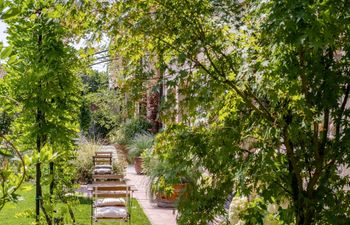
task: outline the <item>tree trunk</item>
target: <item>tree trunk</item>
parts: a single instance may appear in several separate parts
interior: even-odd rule
[[[46,221],[48,225],[52,225],[51,217],[50,216],[46,211],[43,205],[43,201],[41,183],[41,164],[40,159],[36,164],[36,224],[40,224],[40,208],[43,211]],[[47,140],[47,136],[41,133],[41,127],[42,129],[44,122],[45,124],[45,114],[38,107],[36,117],[36,123],[39,129],[39,131],[36,137],[36,146],[38,154],[39,155],[40,155],[41,149],[45,144]],[[42,42],[42,35],[39,35],[38,40],[38,46],[41,46]],[[37,88],[41,89],[43,84],[39,83],[39,87]]]
[[[43,212],[48,225],[52,224],[50,216],[47,213],[43,205],[42,191],[41,184],[41,165],[40,161],[36,163],[36,224],[40,224],[40,210],[41,208]],[[44,145],[46,141],[47,137],[41,134],[38,134],[36,138],[36,146],[38,154],[40,155],[41,149]],[[39,109],[37,111],[36,119],[39,129],[42,128],[42,125],[45,121],[45,116],[43,112]]]
[[[147,99],[146,112],[146,116],[147,120],[151,123],[152,127],[152,131],[153,133],[157,133],[161,127],[161,123],[159,119],[159,113],[161,96],[162,92],[163,92],[162,87],[159,83],[160,79],[161,81],[162,74],[160,70],[156,68],[153,68],[153,69],[155,73],[154,75],[147,85]]]
[[[39,161],[37,164],[36,162],[36,196],[35,200],[36,204],[36,223],[37,225],[39,224],[40,216],[40,209],[41,191],[40,181],[41,175],[41,166]],[[39,153],[40,151],[40,149],[36,149],[38,150]],[[37,143],[38,145],[38,142]],[[40,142],[39,143],[40,145]]]
[[[152,127],[152,131],[153,133],[157,133],[158,132],[160,127],[160,123],[158,117],[160,101],[160,96],[159,92],[150,90],[147,95],[147,120],[151,123]]]
[[[313,222],[315,214],[315,210],[313,205],[314,203],[314,194],[313,196],[314,191],[312,191],[310,196],[307,196],[307,192],[302,189],[299,188],[303,186],[299,186],[297,177],[296,173],[296,169],[293,166],[290,159],[288,159],[288,167],[291,177],[292,199],[293,201],[296,220],[296,224],[299,225],[311,225]]]
[[[54,163],[52,162],[51,161],[49,166],[50,170],[50,176],[52,180],[51,179],[50,186],[50,201],[52,204],[52,198],[54,190],[55,181],[54,176]]]
[[[40,218],[40,206],[42,198],[41,187],[41,164],[39,159],[39,162],[36,163],[36,200],[35,198],[36,204],[36,224],[39,224]],[[41,110],[39,109],[37,109],[36,120],[36,122],[39,128],[41,127],[43,119],[43,114]],[[42,138],[40,134],[37,134],[36,141],[36,146],[38,154],[39,156],[40,154],[42,143]],[[39,34],[38,39],[38,46],[40,47],[42,44],[42,34]],[[41,11],[40,10],[38,13],[39,17],[41,13]],[[41,89],[41,84],[39,84],[39,89]]]

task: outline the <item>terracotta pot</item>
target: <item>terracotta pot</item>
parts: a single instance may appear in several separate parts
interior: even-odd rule
[[[174,208],[175,206],[175,204],[178,199],[180,195],[184,190],[186,186],[186,184],[176,184],[172,186],[174,190],[172,194],[168,195],[165,194],[160,192],[156,194],[156,198],[157,204],[158,207],[167,208]]]
[[[143,159],[140,157],[136,157],[134,160],[134,164],[135,170],[137,174],[143,174]]]

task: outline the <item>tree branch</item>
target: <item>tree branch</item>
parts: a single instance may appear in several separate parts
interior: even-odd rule
[[[274,179],[272,179],[273,183],[277,184],[278,186],[282,188],[285,192],[292,196],[293,196],[292,192],[285,187]]]
[[[338,140],[339,142],[340,136],[341,119],[342,117],[344,112],[348,99],[350,91],[350,84],[348,84],[345,91],[344,97],[339,113],[338,117],[338,121],[336,123],[336,135],[335,133],[336,140]]]
[[[303,181],[301,177],[301,171],[297,164],[297,162],[295,158],[293,146],[289,139],[289,136],[287,128],[288,128],[286,124],[285,127],[283,129],[283,136],[284,140],[283,142],[286,148],[286,152],[288,157],[288,159],[290,162],[290,171],[293,180],[294,178],[297,183],[296,185],[297,185],[299,192],[303,190]]]
[[[4,199],[5,196],[11,195],[17,191],[24,181],[24,180],[26,176],[26,171],[25,162],[23,157],[19,150],[14,146],[14,144],[7,139],[4,134],[0,133],[0,137],[5,140],[6,143],[9,144],[19,158],[21,162],[23,170],[22,171],[21,178],[19,182],[14,188],[11,192],[12,193],[8,193],[2,197]],[[2,206],[0,209],[3,207],[3,204]],[[3,193],[5,193],[4,191]]]
[[[307,80],[307,79],[304,73],[301,73],[300,76],[301,77],[302,91],[304,94],[306,99],[308,99],[309,92],[308,91],[308,85],[309,87]],[[304,64],[305,58],[305,54],[304,50],[299,50],[300,66],[302,68],[306,67],[305,66]]]
[[[316,167],[313,176],[309,182],[307,186],[307,191],[309,195],[311,195],[313,191],[314,187],[322,174],[325,155],[326,146],[328,139],[329,124],[330,118],[330,110],[327,105],[326,105],[324,109],[323,116],[323,130],[321,131],[321,135],[322,135],[320,144],[318,150],[316,154],[318,156],[318,160],[316,160]],[[331,66],[331,62],[333,61],[333,50],[329,47],[327,57],[328,55],[328,60],[325,67],[326,67],[326,71],[329,71]],[[328,93],[327,88],[327,81],[328,80],[324,79],[323,83],[325,91],[325,96],[326,98]]]

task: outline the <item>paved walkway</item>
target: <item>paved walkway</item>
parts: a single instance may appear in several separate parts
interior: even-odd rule
[[[150,200],[150,197],[148,193],[148,187],[149,181],[147,176],[141,175],[137,175],[133,166],[134,165],[129,165],[126,172],[126,176],[128,184],[133,185],[138,190],[134,192],[134,196],[138,201],[140,205],[143,209],[146,215],[150,221],[152,225],[177,225],[176,220],[176,212],[172,209],[161,208],[157,207],[156,203],[152,203]],[[117,159],[119,155],[114,146],[110,145],[102,145],[98,151],[111,151],[113,154],[113,158]]]
[[[103,145],[99,147],[97,151],[98,153],[99,151],[106,152],[112,152],[112,158],[117,159],[117,153],[116,148],[112,145]]]
[[[134,192],[134,196],[138,201],[150,221],[152,225],[176,225],[176,218],[175,211],[172,209],[161,208],[157,207],[156,203],[152,203],[150,200],[150,197],[148,193],[148,180],[147,176],[141,175],[137,175],[135,171],[133,165],[129,166],[128,165],[126,177],[130,185],[134,185],[138,190]]]

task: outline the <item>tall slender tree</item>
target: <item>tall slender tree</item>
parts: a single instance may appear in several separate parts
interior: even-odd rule
[[[6,21],[9,26],[9,42],[16,56],[16,63],[6,66],[7,74],[5,79],[8,83],[11,97],[21,104],[21,111],[13,127],[13,133],[22,135],[18,141],[25,150],[32,150],[32,158],[36,165],[36,223],[40,222],[40,210],[43,211],[47,224],[52,224],[53,212],[53,202],[61,196],[61,191],[73,175],[69,169],[69,160],[73,155],[73,145],[72,140],[77,133],[78,122],[80,82],[76,72],[78,61],[74,50],[66,42],[67,32],[60,24],[60,16],[64,9],[64,2],[27,0],[25,1],[12,1],[7,4],[10,9],[20,9],[20,14]],[[44,196],[42,186],[49,184],[49,194]],[[55,165],[60,166],[55,169]]]

